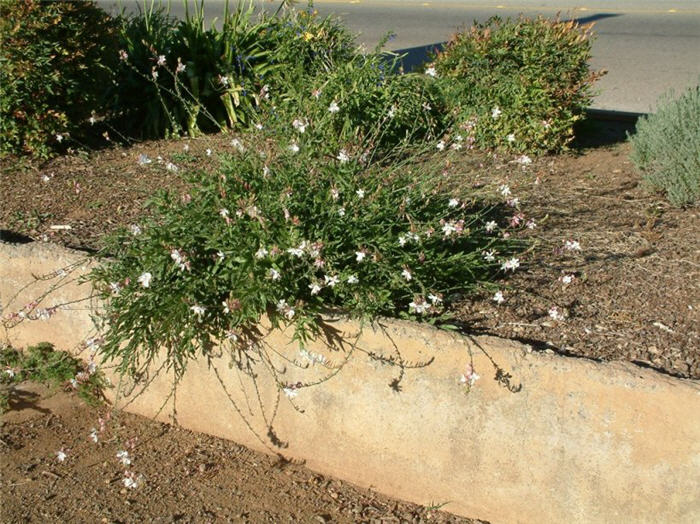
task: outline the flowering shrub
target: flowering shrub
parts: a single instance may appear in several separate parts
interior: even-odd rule
[[[375,52],[356,56],[326,75],[318,76],[310,85],[306,84],[295,90],[291,89],[287,100],[278,109],[284,118],[293,119],[299,115],[326,132],[316,134],[322,141],[342,141],[365,142],[367,147],[381,153],[392,152],[402,142],[419,144],[423,141],[434,138],[443,132],[446,108],[435,83],[430,79],[418,74],[398,75],[392,73],[397,67],[398,57],[378,52],[379,47]]]
[[[650,186],[663,190],[672,204],[679,206],[700,202],[700,86],[695,86],[685,91],[676,101],[668,97],[661,101],[656,113],[640,118],[637,124],[636,133],[630,137],[632,148],[631,158],[645,180]]]
[[[78,139],[93,113],[102,107],[104,88],[110,81],[117,54],[116,26],[106,13],[92,2],[83,2],[24,0],[3,0],[0,4],[0,155],[26,153],[42,157],[50,156],[56,149],[66,145],[69,136]]]
[[[117,361],[121,371],[141,373],[163,346],[167,351],[167,364],[182,373],[189,358],[211,352],[214,341],[229,341],[238,352],[253,345],[261,318],[267,314],[273,325],[293,324],[300,340],[317,333],[320,314],[334,309],[354,317],[371,318],[382,315],[438,320],[449,302],[482,281],[487,281],[503,268],[517,268],[517,258],[507,258],[518,243],[501,235],[498,227],[486,217],[487,209],[472,197],[450,195],[444,186],[443,163],[416,167],[411,157],[378,165],[370,161],[372,153],[357,145],[320,141],[326,131],[301,118],[278,126],[269,121],[261,132],[234,141],[234,153],[224,157],[217,173],[190,172],[191,191],[185,195],[162,194],[153,201],[153,218],[138,227],[118,233],[107,242],[102,265],[93,271],[90,278],[105,302],[102,354]]]
[[[580,26],[576,21],[552,21],[544,18],[530,19],[522,17],[516,20],[493,18],[484,23],[475,25],[469,31],[454,35],[443,51],[436,54],[426,73],[437,77],[459,121],[461,131],[480,148],[495,148],[522,153],[555,152],[564,149],[573,137],[573,126],[590,103],[592,95],[591,85],[602,74],[589,71],[588,62],[591,55],[591,25]]]

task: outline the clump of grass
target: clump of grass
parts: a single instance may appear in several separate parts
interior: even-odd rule
[[[663,97],[655,114],[642,117],[637,123],[636,132],[630,139],[632,146],[631,158],[645,182],[653,188],[662,190],[674,206],[681,206],[697,203],[700,199],[700,85],[687,89],[678,99],[674,100],[672,94]]]
[[[29,348],[23,352],[11,347],[5,347],[0,350],[0,384],[2,388],[0,395],[0,412],[4,412],[9,406],[11,398],[11,389],[13,385],[25,381],[32,381],[47,385],[55,388],[62,387],[76,392],[80,398],[90,405],[95,405],[101,403],[103,396],[102,392],[108,383],[103,374],[97,370],[94,364],[87,364],[66,352],[55,350],[51,343],[43,342]]]

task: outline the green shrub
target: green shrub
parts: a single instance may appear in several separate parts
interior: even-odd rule
[[[601,74],[589,71],[588,63],[591,53],[590,25],[582,26],[575,21],[565,22],[557,20],[521,18],[514,20],[493,17],[485,23],[477,24],[468,31],[456,34],[443,51],[435,54],[433,67],[444,88],[446,99],[450,102],[462,129],[478,147],[499,149],[523,153],[555,152],[564,149],[573,137],[573,126],[591,101],[591,85]]]
[[[700,202],[700,85],[687,89],[676,101],[669,95],[660,101],[656,113],[640,118],[636,127],[636,132],[630,139],[632,146],[631,158],[645,181],[654,188],[664,191],[671,203],[678,206]]]
[[[264,314],[275,324],[293,324],[299,341],[318,332],[320,315],[332,309],[356,317],[369,319],[381,314],[434,320],[444,313],[444,305],[482,281],[492,279],[518,242],[486,229],[486,208],[468,194],[454,202],[445,189],[444,162],[415,164],[411,156],[377,165],[364,145],[330,138],[326,129],[312,122],[295,128],[291,122],[269,120],[261,132],[241,137],[237,154],[225,158],[216,173],[190,172],[191,192],[186,195],[161,194],[152,203],[153,218],[134,232],[122,231],[107,241],[101,265],[91,272],[91,281],[105,302],[102,355],[116,361],[121,372],[141,373],[165,347],[167,364],[180,373],[190,358],[211,353],[213,341],[232,342],[232,359],[258,352],[257,327]],[[497,258],[483,257],[486,250],[495,250]]]
[[[92,2],[21,0],[1,0],[0,5],[0,155],[26,153],[42,157],[50,156],[55,149],[66,145],[64,140],[69,136],[79,140],[88,120],[102,108],[105,86],[110,83],[117,52],[115,26],[112,20]]]

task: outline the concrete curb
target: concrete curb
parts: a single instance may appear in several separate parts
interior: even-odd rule
[[[237,441],[252,448],[303,461],[311,468],[399,498],[423,504],[449,502],[443,509],[454,513],[499,522],[698,522],[700,514],[700,382],[673,378],[626,363],[604,364],[531,351],[527,346],[491,337],[468,338],[409,322],[387,320],[361,329],[355,322],[328,318],[329,329],[341,338],[310,343],[303,354],[284,331],[270,331],[263,342],[280,377],[287,383],[308,382],[328,376],[353,352],[338,375],[318,386],[301,389],[291,401],[277,388],[267,365],[253,364],[257,382],[239,371],[224,348],[216,359],[193,361],[172,397],[172,377],[165,373],[147,377],[148,385],[123,383],[122,394],[111,393],[117,405],[136,413],[170,422],[173,415],[182,426]],[[37,297],[49,282],[33,278],[79,261],[76,273],[87,269],[79,254],[46,244],[0,245],[0,299],[5,315]],[[18,348],[47,340],[64,349],[78,348],[92,330],[88,307],[75,304],[60,310],[48,321],[25,321],[4,334]],[[74,282],[63,286],[42,301],[41,308],[87,296],[90,288]],[[458,380],[469,362],[482,377],[469,392]],[[400,393],[388,386],[402,374]],[[327,365],[315,363],[307,356],[323,355]],[[411,364],[430,362],[424,368],[408,369]],[[502,380],[493,379],[497,365]],[[36,284],[16,294],[30,281]]]

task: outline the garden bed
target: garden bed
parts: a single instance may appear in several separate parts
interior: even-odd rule
[[[645,191],[628,157],[629,144],[622,142],[583,148],[574,153],[540,158],[525,168],[506,158],[498,159],[466,153],[455,158],[460,185],[508,185],[528,218],[534,218],[538,226],[526,233],[536,241],[534,249],[521,260],[525,268],[502,282],[503,304],[496,303],[491,292],[465,298],[453,307],[459,325],[465,332],[490,334],[520,340],[541,349],[602,360],[626,360],[680,377],[700,378],[699,288],[700,260],[700,214],[696,208],[680,209],[669,206],[662,197]],[[182,167],[203,167],[216,161],[216,151],[231,151],[229,135],[188,141],[189,151],[185,154],[182,141],[145,142],[129,148],[106,149],[88,156],[64,156],[42,165],[4,163],[0,191],[9,196],[0,210],[0,226],[6,239],[19,239],[22,235],[81,249],[99,249],[101,236],[117,227],[139,222],[144,213],[143,204],[158,188],[184,192],[186,186],[179,174],[165,168],[167,161]],[[565,250],[565,241],[578,242],[580,250]],[[152,161],[147,165],[138,165],[142,154]],[[550,317],[553,306],[561,317]]]

